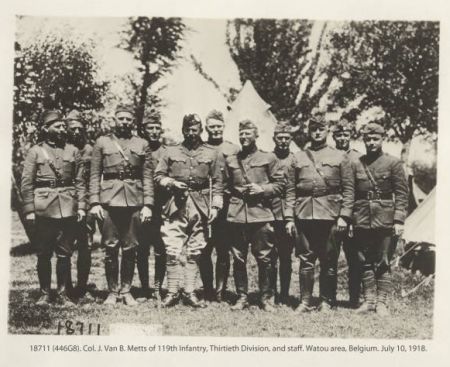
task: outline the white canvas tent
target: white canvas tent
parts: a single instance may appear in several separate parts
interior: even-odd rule
[[[405,229],[403,237],[406,242],[424,242],[432,244],[435,244],[435,196],[436,188],[434,188],[423,201],[408,217],[405,222]]]
[[[236,99],[232,104],[229,112],[226,117],[226,127],[224,133],[224,138],[230,141],[238,144],[238,134],[239,122],[245,119],[250,119],[258,126],[259,136],[257,144],[260,149],[267,151],[273,151],[274,145],[272,138],[274,129],[277,121],[270,110],[270,105],[265,102],[259,95],[250,81],[247,80],[238,95]],[[299,150],[293,142],[290,149],[295,152]]]

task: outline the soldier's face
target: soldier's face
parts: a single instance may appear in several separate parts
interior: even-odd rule
[[[289,150],[290,144],[292,140],[292,135],[289,133],[277,133],[274,137],[273,139],[276,147],[279,150]]]
[[[216,119],[211,119],[206,120],[206,129],[210,138],[214,140],[218,140],[223,139],[224,126],[224,122]]]
[[[364,141],[367,153],[374,153],[379,151],[382,147],[382,142],[383,140],[381,135],[379,134],[367,134],[365,135],[364,136]]]
[[[188,126],[183,129],[183,134],[185,141],[189,144],[195,144],[200,140],[202,131],[202,128],[200,124],[195,124],[197,125]]]
[[[333,135],[334,141],[335,139],[336,148],[340,150],[348,150],[350,145],[351,133],[348,131],[339,131],[341,132],[337,132]]]
[[[115,114],[116,132],[120,134],[121,135],[130,135],[132,130],[134,119],[132,114],[128,112],[119,112]]]
[[[84,126],[81,122],[74,120],[72,120],[67,123],[67,129],[68,137],[69,141],[75,145],[84,141],[85,135],[85,130]]]
[[[244,129],[239,131],[239,137],[240,143],[243,148],[253,145],[256,142],[257,134],[255,129]]]
[[[309,136],[311,141],[314,142],[320,143],[326,140],[328,132],[328,127],[321,125],[312,123],[311,125],[310,123],[308,130]]]
[[[67,135],[67,131],[65,122],[61,121],[56,121],[49,126],[48,126],[47,130],[47,134],[48,138],[56,143],[64,143],[66,140]]]
[[[149,124],[145,125],[145,133],[147,137],[150,142],[159,142],[161,137],[162,131],[161,125],[157,124]]]

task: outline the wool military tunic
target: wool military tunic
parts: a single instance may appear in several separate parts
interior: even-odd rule
[[[272,204],[271,199],[276,196],[282,194],[285,186],[285,181],[282,169],[274,153],[265,152],[257,149],[244,157],[241,151],[226,158],[226,164],[229,178],[228,185],[231,194],[227,218],[228,222],[241,223],[253,223],[273,221],[275,219],[272,210]],[[264,191],[261,195],[255,196],[248,196],[246,185],[253,183],[260,185]],[[242,164],[242,168],[239,162],[239,160]]]
[[[21,184],[21,189],[24,202],[24,214],[34,213],[38,216],[53,218],[64,218],[76,216],[79,209],[86,210],[86,190],[84,178],[84,167],[79,150],[75,146],[67,144],[62,148],[52,146],[44,142],[34,146],[30,150],[24,163],[24,167]],[[54,169],[50,166],[53,165]]]
[[[386,153],[382,152],[373,160],[369,160],[366,155],[362,156],[357,160],[353,161],[354,172],[355,176],[355,201],[353,215],[353,221],[356,228],[372,229],[383,228],[392,228],[394,223],[404,223],[407,214],[408,198],[408,186],[402,163],[399,159],[392,156]],[[362,162],[366,163],[368,168],[374,179],[379,190],[378,195],[365,170]]]
[[[90,201],[91,205],[98,204],[114,207],[139,207],[144,205],[144,202],[149,205],[153,205],[153,179],[147,182],[148,187],[144,195],[142,176],[145,154],[148,145],[147,141],[141,138],[134,136],[128,139],[120,139],[112,135],[100,137],[95,144],[92,152],[90,186]]]
[[[272,201],[272,210],[276,221],[294,220],[289,214],[291,214],[287,210],[286,195],[286,187],[280,195],[275,197]],[[293,180],[294,174],[294,165],[293,167],[294,159],[294,153],[290,152],[286,157],[282,158],[277,157],[280,166],[283,171],[285,178],[286,182],[289,180]]]

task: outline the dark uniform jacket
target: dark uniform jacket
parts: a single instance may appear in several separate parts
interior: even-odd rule
[[[295,154],[293,163],[294,167],[294,175],[293,180],[290,180],[287,189],[287,207],[288,217],[294,216],[300,220],[334,220],[339,216],[350,219],[353,211],[354,193],[354,179],[350,162],[345,152],[340,151],[327,145],[325,145],[315,150],[308,148],[324,177],[315,169],[313,163],[310,159],[305,151],[300,151]]]
[[[355,201],[353,215],[353,221],[356,228],[392,228],[394,222],[403,223],[406,217],[408,202],[408,187],[402,163],[399,159],[382,152],[374,161],[369,161],[365,155],[352,162],[355,176]],[[379,192],[377,193],[365,171],[362,161],[366,162],[367,166],[376,182]]]
[[[162,156],[156,168],[154,178],[156,183],[167,190],[169,195],[163,204],[162,213],[164,216],[169,217],[181,208],[185,199],[189,196],[193,201],[200,212],[205,216],[209,216],[210,194],[210,184],[211,188],[212,201],[211,206],[221,209],[223,205],[223,183],[221,169],[223,157],[220,153],[206,144],[201,144],[198,148],[190,150],[183,144],[173,146],[168,146]],[[185,183],[188,187],[184,193],[180,193],[172,190],[171,187],[174,180]]]
[[[106,206],[123,207],[138,207],[144,205],[144,196],[142,174],[145,157],[145,153],[148,146],[147,140],[134,136],[129,139],[119,139],[114,134],[98,138],[93,148],[91,164],[90,189],[90,201],[91,205],[99,203]],[[153,205],[153,180],[146,182],[149,186],[146,192],[145,202],[150,205]],[[123,152],[123,155],[117,145],[118,143]]]
[[[63,218],[76,216],[78,209],[86,210],[86,188],[84,178],[84,168],[79,150],[74,146],[67,143],[64,148],[59,148],[53,147],[44,142],[34,146],[30,150],[25,160],[21,183],[21,190],[24,202],[24,215],[33,212],[38,216],[53,218]],[[53,170],[49,162],[52,162],[54,167],[58,173]]]
[[[274,221],[274,216],[272,210],[272,198],[282,193],[285,186],[283,171],[276,157],[273,153],[265,152],[258,149],[244,157],[241,152],[231,155],[226,158],[226,165],[228,173],[228,186],[231,194],[227,216],[228,221],[236,223],[252,223]],[[246,194],[247,188],[244,186],[251,183],[259,184],[264,190],[263,194],[258,196],[249,196]],[[241,161],[243,170],[238,162]]]
[[[272,208],[274,216],[277,221],[293,220],[293,218],[288,216],[290,211],[287,211],[286,194],[286,187],[279,196],[275,196],[272,201]],[[277,157],[279,164],[283,171],[285,177],[285,181],[293,180],[294,174],[294,168],[293,164],[294,160],[294,153],[290,152],[286,157],[282,158]]]

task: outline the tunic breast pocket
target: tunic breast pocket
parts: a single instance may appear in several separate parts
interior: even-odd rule
[[[340,176],[340,163],[335,161],[328,161],[322,163],[322,169],[325,176],[331,184],[332,183],[336,183],[337,181],[337,186],[338,184],[339,186],[341,177]]]
[[[39,178],[49,179],[53,179],[55,175],[48,162],[46,159],[38,159],[36,162],[37,166],[36,177]]]
[[[187,159],[183,157],[173,156],[174,157],[169,157],[169,165],[170,169],[169,172],[169,176],[175,178],[182,178],[188,176],[189,176],[189,169],[187,163]]]
[[[142,166],[144,162],[145,158],[145,153],[144,151],[131,147],[133,148],[130,148],[129,162],[134,166]]]
[[[212,163],[212,159],[210,158],[199,158],[197,161],[198,163],[196,167],[195,172],[196,177],[198,177],[203,178],[208,176],[210,172],[210,168]]]
[[[295,169],[295,180],[297,185],[299,189],[306,190],[311,190],[313,187],[313,182],[311,168],[310,164],[306,163],[301,163],[303,164],[296,164]]]
[[[256,160],[258,161],[254,161],[249,164],[250,169],[249,172],[251,174],[251,178],[253,182],[261,184],[269,183],[269,169],[268,164],[270,163],[266,160]]]
[[[103,167],[108,168],[106,167],[111,167],[119,165],[122,163],[123,159],[120,153],[116,150],[105,148],[103,151]]]
[[[388,171],[379,171],[375,172],[375,178],[378,186],[381,191],[386,192],[390,192],[392,189],[391,181],[390,176],[390,172]]]
[[[75,175],[75,162],[74,157],[64,157],[63,162],[62,173],[64,178],[70,179],[74,177]]]

